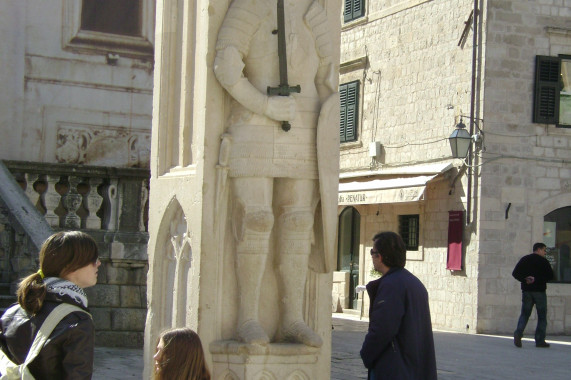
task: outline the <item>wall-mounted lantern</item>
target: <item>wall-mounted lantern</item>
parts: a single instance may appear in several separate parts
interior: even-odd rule
[[[462,117],[459,122],[456,126],[456,128],[450,136],[449,140],[452,152],[452,156],[455,158],[465,158],[468,153],[471,141],[471,137],[470,133],[466,129],[466,125],[462,121]]]

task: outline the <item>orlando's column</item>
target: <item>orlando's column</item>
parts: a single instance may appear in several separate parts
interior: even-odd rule
[[[169,327],[190,326],[200,334],[214,379],[327,379],[330,371],[331,317],[331,272],[335,246],[339,139],[339,107],[338,82],[340,1],[297,0],[169,1],[157,1],[157,28],[151,186],[148,297],[149,307],[145,339],[145,378],[152,372],[152,356],[159,331]]]

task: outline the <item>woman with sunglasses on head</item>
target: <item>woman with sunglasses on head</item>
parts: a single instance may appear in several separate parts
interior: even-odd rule
[[[40,327],[52,311],[62,303],[74,305],[81,309],[68,314],[57,324],[39,353],[28,365],[28,369],[35,379],[91,379],[93,370],[94,340],[94,325],[87,308],[88,302],[83,289],[97,284],[98,269],[100,264],[96,242],[88,235],[79,231],[57,232],[43,242],[39,255],[40,270],[26,277],[20,282],[17,292],[18,303],[9,308],[1,317],[0,326],[0,347],[13,363],[20,364],[24,362]]]
[[[154,380],[210,380],[210,374],[207,367],[201,342],[197,333],[188,328],[175,328],[162,332],[159,338],[154,359],[155,363]]]

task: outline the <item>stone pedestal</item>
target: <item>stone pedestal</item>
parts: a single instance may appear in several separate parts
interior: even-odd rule
[[[248,379],[259,380],[303,380],[320,379],[317,364],[322,350],[298,344],[270,344],[265,346],[245,344],[234,341],[217,341],[210,344],[213,366],[212,371],[213,379],[228,380],[244,380]]]

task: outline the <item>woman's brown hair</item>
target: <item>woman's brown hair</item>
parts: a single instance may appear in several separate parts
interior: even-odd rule
[[[87,234],[80,231],[62,231],[52,235],[45,240],[40,250],[39,257],[40,269],[44,277],[63,277],[70,273],[87,265],[95,263],[98,258],[98,251],[97,246],[92,237]],[[18,302],[22,308],[32,315],[36,314],[41,309],[46,293],[46,288],[41,274],[37,272],[26,277],[20,282],[17,292]]]
[[[189,328],[175,328],[163,332],[159,338],[156,345],[162,339],[164,344],[161,357],[155,372],[154,379],[157,380],[210,380],[210,374],[205,361],[202,345],[198,334]]]

